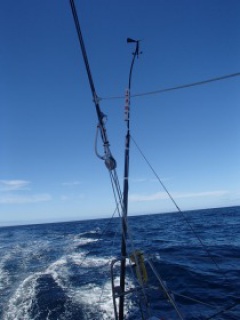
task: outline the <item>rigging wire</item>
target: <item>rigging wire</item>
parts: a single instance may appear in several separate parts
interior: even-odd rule
[[[154,169],[142,151],[131,135],[131,139],[134,143],[136,147],[142,156],[153,173],[161,185],[164,190],[167,194],[179,213],[180,213],[191,230],[194,235],[198,240],[202,247],[205,251],[216,267],[219,271],[222,271],[218,264],[210,253],[208,249],[201,239],[195,231],[193,227],[186,217],[183,212],[177,204],[173,197]]]
[[[101,110],[93,79],[90,68],[87,53],[85,46],[78,16],[74,1],[75,0],[69,0],[75,25],[76,30],[80,46],[87,74],[94,102],[98,120],[97,133],[100,131],[103,144],[104,154],[103,156],[100,156],[97,151],[96,147],[97,137],[96,133],[95,149],[97,156],[103,160],[104,160],[106,166],[110,174],[112,180],[110,181],[114,182],[114,196],[117,195],[118,197],[118,202],[122,204],[122,195],[119,182],[118,176],[116,170],[117,164],[111,153],[110,146],[107,136],[107,133],[105,125],[105,120],[106,118],[104,114]]]
[[[238,301],[237,303],[235,303],[232,305],[228,306],[220,311],[211,316],[206,319],[207,320],[213,319],[218,316],[233,309],[240,304],[239,303]]]
[[[228,74],[221,76],[208,79],[201,81],[194,82],[177,86],[152,91],[141,93],[132,94],[131,97],[132,98],[140,97],[145,96],[151,95],[160,94],[172,91],[189,88],[196,86],[205,85],[214,82],[218,81],[225,80],[236,77],[240,76],[240,72],[235,72],[237,73]],[[110,96],[108,97],[100,97],[101,100],[113,100],[122,99],[125,97],[123,96]]]
[[[207,303],[206,303],[198,299],[193,298],[182,294],[179,294],[175,292],[173,292],[173,295],[176,296],[181,297],[187,300],[195,302],[199,304],[204,305],[210,308],[215,309],[216,307],[217,306]]]
[[[105,164],[108,169],[115,170],[117,166],[117,164],[111,153],[110,146],[107,136],[107,134],[104,121],[105,121],[105,116],[103,112],[101,110],[99,102],[99,99],[96,92],[94,83],[92,75],[89,64],[87,53],[84,42],[83,37],[81,30],[80,24],[75,5],[74,0],[69,0],[77,34],[83,59],[85,66],[92,95],[95,106],[96,111],[98,120],[98,125],[101,135],[102,140],[103,142],[104,156],[100,157],[105,161]]]
[[[216,267],[218,271],[220,271],[224,276],[224,280],[228,282],[229,280],[226,276],[226,275],[220,267],[209,251],[207,247],[202,241],[201,239],[195,231],[192,225],[188,220],[181,209],[180,208],[177,204],[173,197],[168,190],[146,157],[132,136],[131,135],[131,139],[134,143],[136,147],[144,159],[155,176],[175,206],[177,210],[182,216],[187,225],[190,227],[191,231],[199,242],[207,254],[207,255]],[[238,302],[227,307],[208,318],[206,319],[212,319],[221,314],[225,312],[229,311],[239,305],[239,303],[239,297],[234,297],[238,300]],[[198,303],[203,304],[205,304],[204,303],[198,300]],[[184,297],[187,298],[191,300],[192,299],[186,296]]]

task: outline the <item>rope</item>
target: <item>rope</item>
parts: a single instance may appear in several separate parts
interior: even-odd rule
[[[200,237],[198,236],[193,227],[175,201],[170,193],[166,187],[163,183],[158,175],[139,147],[131,135],[131,138],[140,153],[146,162],[157,179],[163,188],[167,193],[169,197],[177,209],[177,210],[182,216],[194,235],[201,245],[207,254],[207,255],[214,264],[219,271],[224,275],[224,280],[228,282],[230,281],[226,277],[226,275],[215,260],[210,253],[208,249],[202,241]],[[209,320],[215,318],[216,316],[228,311],[239,305],[239,301],[233,305],[227,307],[221,311],[220,311],[208,318]],[[197,302],[201,304],[205,304],[204,303],[198,300],[188,297],[182,295],[183,298],[184,297]],[[239,299],[238,297],[235,298]],[[182,296],[181,295],[177,295],[180,296]]]
[[[200,81],[190,83],[168,88],[151,91],[143,93],[132,94],[131,97],[132,98],[140,97],[145,96],[151,95],[160,94],[172,91],[189,88],[191,87],[203,85],[218,81],[225,80],[236,77],[240,76],[240,72],[236,72],[236,73],[229,74]],[[99,99],[104,100],[113,100],[122,99],[125,97],[123,96],[112,96],[108,97],[102,97]]]
[[[193,234],[198,240],[202,247],[204,249],[208,256],[219,271],[222,271],[218,264],[215,260],[210,253],[208,249],[202,241],[201,239],[195,231],[193,227],[184,214],[168,190],[165,185],[160,178],[140,148],[131,135],[131,138],[138,150],[142,156],[153,173],[167,194],[179,213],[181,214],[186,223],[189,227],[191,230]]]
[[[174,296],[178,296],[191,301],[195,302],[199,304],[204,305],[211,308],[216,308],[216,306],[214,305],[209,304],[199,300],[185,295],[179,294],[174,292],[174,294],[173,292]]]
[[[78,17],[75,5],[74,0],[70,0],[70,3],[74,20],[77,33],[80,45],[82,52],[83,57],[89,81],[90,86],[93,96],[97,96],[91,72],[88,60],[85,46],[82,35]]]
[[[225,308],[222,310],[207,318],[207,320],[209,320],[215,318],[215,317],[220,315],[226,312],[231,310],[240,304],[238,303],[240,302],[238,302],[234,304]]]

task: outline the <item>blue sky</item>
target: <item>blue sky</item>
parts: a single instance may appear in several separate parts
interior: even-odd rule
[[[43,0],[35,1],[23,0],[19,1],[1,1],[0,8],[1,67],[0,86],[1,122],[0,129],[1,145],[0,170],[0,225],[107,217],[111,216],[115,208],[108,174],[104,165],[94,154],[94,144],[97,121],[68,0],[51,1]],[[77,7],[97,93],[100,97],[123,96],[127,85],[129,69],[133,47],[125,42],[127,37],[141,39],[142,56],[136,62],[133,77],[132,93],[142,93],[203,80],[240,71],[240,2],[236,0],[182,0],[118,1],[76,0]],[[240,135],[239,123],[240,115],[240,76],[200,86],[159,94],[133,98],[131,105],[132,135],[153,167],[183,210],[202,208],[240,205],[240,151],[239,147]],[[129,214],[168,212],[175,209],[132,142],[130,176]],[[123,175],[123,154],[125,127],[124,118],[124,99],[108,100],[101,101],[101,108],[108,117],[107,128],[113,154],[117,160],[120,182]]]

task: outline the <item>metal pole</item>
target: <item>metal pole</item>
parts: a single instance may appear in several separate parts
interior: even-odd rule
[[[122,258],[121,262],[120,277],[120,282],[121,294],[119,302],[119,320],[124,320],[124,303],[125,281],[125,276],[126,258],[125,260],[127,254],[126,250],[127,228],[128,201],[128,193],[129,185],[128,187],[129,167],[129,158],[130,136],[130,101],[131,87],[132,73],[135,59],[139,54],[139,41],[127,38],[127,42],[129,43],[131,42],[136,43],[135,51],[134,51],[129,73],[128,94],[128,98],[126,102],[128,104],[126,107],[127,110],[125,110],[126,114],[127,132],[125,138],[125,157],[124,174],[123,197],[122,221],[122,235],[121,254]]]

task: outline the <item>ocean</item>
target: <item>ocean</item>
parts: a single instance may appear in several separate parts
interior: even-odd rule
[[[111,261],[120,255],[121,224],[118,217],[111,219],[100,219],[85,221],[5,227],[0,228],[0,320],[55,319],[63,320],[87,319],[114,319],[112,301],[110,267]],[[180,213],[159,214],[128,217],[131,245],[142,251],[147,260],[151,258],[157,271],[168,288],[184,319],[240,319],[240,207],[211,209],[191,211]],[[155,281],[156,290],[160,293],[145,292],[153,313],[159,319],[179,319]],[[142,319],[137,310],[138,299],[130,293],[126,298],[126,319]],[[127,286],[132,287],[132,281],[127,273]],[[191,301],[184,297],[189,296]],[[199,305],[198,300],[204,303]]]

